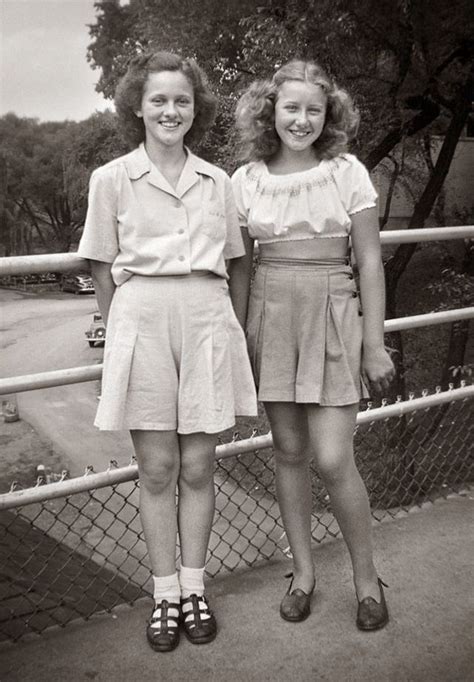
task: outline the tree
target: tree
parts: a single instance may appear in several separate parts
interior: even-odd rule
[[[0,178],[2,187],[2,240],[7,254],[21,254],[30,253],[36,245],[45,252],[68,252],[76,240],[84,220],[88,179],[91,171],[97,166],[124,152],[125,146],[117,131],[113,114],[107,112],[95,115],[80,123],[40,123],[35,119],[20,118],[13,114],[8,114],[0,118],[0,158],[2,162]]]
[[[84,222],[87,205],[87,197],[89,178],[94,169],[125,153],[128,149],[127,144],[119,133],[115,114],[109,111],[96,113],[75,126],[74,134],[68,136],[63,152],[63,160],[64,178],[71,207],[81,224]]]

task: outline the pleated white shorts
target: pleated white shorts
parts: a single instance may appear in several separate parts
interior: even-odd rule
[[[186,276],[132,277],[115,290],[108,321],[101,398],[94,424],[102,430],[138,429],[143,430],[175,430],[183,434],[201,432],[216,433],[234,425],[236,415],[257,415],[255,387],[246,347],[245,336],[234,314],[226,281],[212,273],[196,272]]]

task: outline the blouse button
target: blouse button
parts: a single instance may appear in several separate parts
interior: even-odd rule
[[[185,257],[181,255],[182,256],[179,256],[178,260],[180,261],[184,261],[185,259]]]
[[[175,207],[177,208],[181,207],[181,201],[178,199],[176,199],[174,203]]]
[[[178,234],[184,234],[185,230],[181,228],[181,229],[178,230]]]
[[[353,278],[353,274],[349,274],[348,276],[351,281]]]
[[[357,298],[358,295],[357,292],[353,291],[355,292],[352,292],[352,296],[353,298]]]

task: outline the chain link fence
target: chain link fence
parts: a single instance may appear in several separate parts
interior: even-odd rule
[[[135,467],[130,467],[129,481],[28,504],[2,505],[0,516],[2,544],[0,618],[0,640],[17,641],[28,633],[40,633],[51,625],[62,626],[77,618],[88,618],[99,611],[109,611],[119,603],[131,603],[148,594],[150,573],[138,512],[139,485]],[[356,456],[359,468],[368,488],[374,520],[379,521],[407,512],[409,508],[465,488],[473,478],[474,402],[471,395],[466,398],[418,409],[387,417],[366,413],[355,434]],[[267,448],[228,456],[216,460],[216,514],[211,538],[207,572],[211,576],[289,553],[276,499],[272,450]],[[313,515],[312,532],[315,543],[337,537],[340,531],[332,514],[328,495],[313,468]],[[267,445],[269,438],[256,440]],[[0,497],[6,501],[11,493]],[[66,481],[52,485],[65,486]]]

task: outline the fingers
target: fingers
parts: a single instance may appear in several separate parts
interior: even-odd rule
[[[391,383],[395,377],[396,372],[393,366],[385,373],[376,377],[371,377],[366,374],[364,375],[364,379],[367,384],[371,386],[373,390],[380,394],[382,394],[389,389]]]

